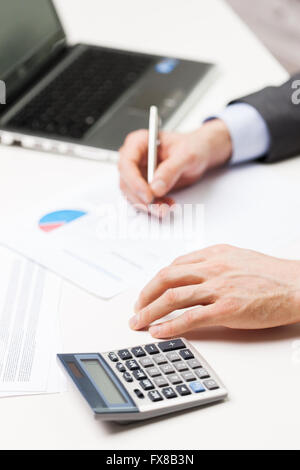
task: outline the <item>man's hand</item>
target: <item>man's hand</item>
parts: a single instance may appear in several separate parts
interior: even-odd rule
[[[278,259],[255,252],[225,245],[217,245],[180,257],[168,267],[159,272],[149,284],[142,291],[136,305],[136,315],[129,321],[132,329],[141,329],[149,326],[153,322],[178,309],[189,309],[176,318],[151,327],[149,331],[156,338],[172,337],[205,326],[219,325],[240,329],[259,329],[300,322],[300,262]]]
[[[224,164],[232,155],[232,146],[229,132],[223,121],[216,119],[203,125],[199,130],[186,134],[160,132],[160,145],[158,149],[158,164],[152,184],[148,185],[146,180],[148,145],[148,131],[142,130],[129,134],[120,150],[119,170],[120,174],[120,186],[127,199],[134,204],[149,204],[157,197],[164,197],[171,189],[187,186],[195,182],[209,169]]]

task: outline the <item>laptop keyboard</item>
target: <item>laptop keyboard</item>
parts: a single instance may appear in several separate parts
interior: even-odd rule
[[[13,128],[77,139],[82,138],[98,120],[127,89],[136,82],[153,62],[153,58],[92,48],[82,52],[80,56],[32,100],[15,116],[7,123]]]

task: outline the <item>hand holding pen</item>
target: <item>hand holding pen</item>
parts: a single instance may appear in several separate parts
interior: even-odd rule
[[[157,158],[157,167],[154,160],[151,164],[150,173],[156,167],[152,178],[148,181],[148,158],[151,154],[151,148],[149,153],[149,138],[153,139],[154,131],[150,136],[148,130],[139,130],[129,134],[120,150],[119,168],[120,174],[120,187],[127,198],[131,203],[149,205],[157,198],[161,198],[167,195],[171,190],[188,186],[199,180],[205,172],[214,167],[220,166],[230,159],[232,151],[232,145],[229,132],[223,121],[216,119],[206,123],[196,130],[187,134],[159,131],[159,146],[156,138]],[[150,123],[155,123],[155,119],[151,118]]]

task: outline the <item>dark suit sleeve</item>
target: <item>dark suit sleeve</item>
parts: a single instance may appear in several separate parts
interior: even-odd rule
[[[264,156],[262,160],[266,162],[276,162],[293,156],[300,155],[300,104],[293,104],[292,99],[292,95],[296,90],[291,87],[294,80],[300,80],[300,72],[281,86],[277,87],[268,87],[258,92],[234,101],[233,103],[242,102],[247,103],[257,109],[264,119],[268,127],[271,138],[271,144],[268,154]],[[297,98],[300,99],[300,94],[298,91]]]

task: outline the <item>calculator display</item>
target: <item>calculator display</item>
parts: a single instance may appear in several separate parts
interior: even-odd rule
[[[100,390],[103,395],[108,402],[114,404],[125,404],[126,402],[119,390],[109,377],[107,373],[103,368],[98,360],[91,359],[89,360],[83,360],[81,361],[84,366],[92,379]]]

